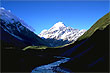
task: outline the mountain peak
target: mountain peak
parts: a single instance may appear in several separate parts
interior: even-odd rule
[[[49,30],[44,30],[38,35],[41,37],[47,39],[45,40],[49,40],[48,41],[52,47],[60,46],[63,45],[68,44],[75,41],[82,35],[85,33],[85,30],[82,30],[74,29],[71,27],[69,27],[65,26],[63,22],[58,22],[52,26]]]
[[[50,38],[58,40],[62,39],[63,40],[68,40],[69,42],[74,41],[76,41],[78,37],[80,37],[83,33],[84,35],[85,30],[81,30],[81,31],[77,29],[73,29],[72,27],[66,27],[63,22],[56,22],[58,23],[54,24],[55,25],[48,30],[44,30],[38,35],[41,37],[43,37],[47,39],[48,38]]]
[[[54,24],[54,27],[66,27],[63,22],[56,22],[58,23]]]
[[[49,30],[50,31],[61,30],[62,28],[66,28],[66,26],[62,23],[64,22],[58,22],[52,26]]]
[[[34,28],[33,28],[29,25],[25,23],[22,19],[16,16],[11,13],[11,10],[7,10],[3,7],[0,7],[0,17],[1,15],[0,19],[2,19],[6,21],[11,23],[11,24],[15,22],[20,22],[20,23],[31,31],[35,31]],[[14,18],[14,22],[13,20]],[[15,23],[15,25],[16,25],[16,24]]]

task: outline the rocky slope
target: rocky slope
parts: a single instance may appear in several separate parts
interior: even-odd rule
[[[46,30],[46,29],[42,31],[39,35],[41,37],[46,39],[47,41],[48,39],[49,44],[50,42],[52,46],[59,46],[67,44],[75,41],[82,35],[87,31],[83,29],[82,30],[74,29],[70,27],[66,27],[63,22],[59,22],[55,24],[54,23],[54,27],[53,25],[49,30]],[[59,42],[61,43],[58,43]]]
[[[38,45],[36,46],[40,45],[44,45],[48,46],[45,41],[38,36],[34,33],[32,28],[29,26],[22,20],[11,13],[10,11],[6,10],[5,9],[1,7],[0,10],[0,21],[1,25],[0,23],[1,36],[0,40],[4,46],[10,45],[13,46],[11,45],[19,47],[24,47],[30,45]]]

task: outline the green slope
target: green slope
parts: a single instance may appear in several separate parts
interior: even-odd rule
[[[74,72],[108,72],[109,70],[109,36],[110,22],[109,13],[108,13],[105,15],[96,22],[86,33],[79,38],[76,42],[69,45],[63,48],[64,49],[68,49],[61,55],[64,56],[71,57],[72,59],[68,62],[61,65],[63,67],[69,69]]]
[[[82,40],[91,36],[97,29],[102,30],[105,28],[106,28],[107,25],[110,25],[110,12],[108,13],[98,20],[92,27],[79,38],[78,41]]]
[[[55,47],[39,46],[29,46],[24,48],[23,50],[32,49],[43,49],[52,48],[56,48],[56,49],[65,47],[65,48],[71,45],[71,46],[74,45],[72,46],[76,45],[76,42],[77,42],[90,37],[96,30],[102,30],[108,26],[109,24],[110,26],[110,12],[108,13],[98,20],[91,28],[80,37],[79,37],[77,41],[75,42],[61,46]]]

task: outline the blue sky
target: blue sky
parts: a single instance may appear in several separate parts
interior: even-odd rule
[[[36,31],[34,32],[38,34],[44,29],[48,29],[53,26],[53,25],[59,21],[65,22],[63,23],[67,26],[69,26],[76,29],[89,29],[96,21],[107,13],[109,12],[109,2],[107,1],[2,1],[2,7],[3,7],[8,10],[11,10],[12,13],[17,16],[24,20],[28,25],[31,25]]]

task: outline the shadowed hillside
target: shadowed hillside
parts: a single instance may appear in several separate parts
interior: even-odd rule
[[[71,48],[69,49],[62,54],[62,56],[72,57],[70,58],[72,59],[68,62],[64,64],[62,64],[62,66],[71,70],[73,71],[71,72],[90,72],[88,71],[93,72],[108,72],[109,70],[109,34],[110,24],[109,13],[107,14],[97,21],[85,34],[78,39],[79,40],[75,42],[75,43],[65,47],[66,48]]]
[[[74,72],[80,72],[78,71],[82,72],[84,71],[88,72],[89,71],[104,72],[110,70],[108,69],[109,63],[109,39],[108,41],[109,37],[109,31],[110,27],[109,26],[107,27],[102,32],[101,30],[97,30],[90,38],[86,39],[86,41],[85,41],[79,46],[75,48],[72,48],[72,50],[70,49],[63,54],[63,56],[67,56],[71,57],[71,60],[67,63],[66,63],[61,66],[68,68]]]
[[[0,27],[1,32],[1,36],[2,35],[0,40],[1,42],[1,56],[2,63],[1,68],[2,66],[2,72],[30,72],[36,67],[47,64],[57,61],[60,62],[59,60],[61,60],[63,56],[64,57],[70,58],[68,59],[70,60],[65,63],[61,64],[62,69],[63,67],[69,69],[69,71],[74,72],[108,72],[109,68],[108,65],[109,67],[109,36],[110,22],[109,13],[108,13],[96,22],[90,29],[75,42],[68,45],[57,47],[47,47],[48,43],[44,40],[40,38],[32,32],[27,29],[28,31],[29,32],[25,31],[26,28],[22,29],[19,30],[23,31],[24,30],[24,32],[17,32],[19,31],[17,27],[14,27],[15,23],[13,24],[5,25],[2,20],[2,23]],[[9,26],[15,29],[17,31],[15,31],[11,29],[7,29],[9,28]],[[60,59],[55,57],[55,56],[59,57],[59,56],[61,57]],[[10,32],[12,30],[12,33],[10,35]],[[17,37],[16,36],[17,36],[21,37],[19,38]],[[37,46],[32,46],[32,45],[36,45]],[[22,38],[24,40],[20,40]],[[12,35],[17,35],[15,36],[14,36]],[[27,46],[29,47],[24,47]],[[8,31],[5,31],[6,30]]]

